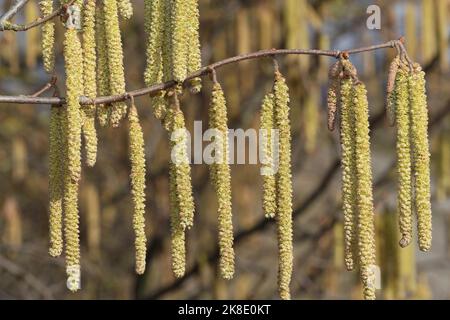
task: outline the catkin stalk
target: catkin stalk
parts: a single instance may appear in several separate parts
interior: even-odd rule
[[[401,235],[400,246],[405,247],[411,242],[412,236],[412,180],[411,171],[410,120],[408,92],[408,84],[407,71],[400,69],[397,74],[395,85],[395,91],[391,98],[396,110],[397,134],[397,157],[398,187],[398,202],[399,224]]]
[[[291,153],[291,138],[289,114],[290,110],[289,105],[289,90],[282,75],[277,71],[275,75],[274,93],[275,111],[275,118],[276,126],[279,131],[279,169],[277,173],[277,202],[278,208],[276,216],[278,235],[279,259],[279,263],[278,282],[280,297],[285,300],[290,299],[290,284],[293,265],[292,223],[292,196]]]
[[[341,163],[342,169],[342,195],[344,222],[345,261],[346,268],[350,271],[354,269],[355,265],[355,258],[354,254],[356,250],[357,241],[356,234],[357,221],[356,202],[356,177],[355,146],[356,142],[354,133],[355,129],[355,123],[353,106],[352,79],[344,79],[340,87],[341,107],[341,137],[342,159]]]
[[[61,255],[63,249],[62,226],[62,212],[64,189],[64,183],[63,172],[64,164],[63,159],[64,153],[63,130],[62,132],[63,117],[66,115],[63,109],[52,105],[50,113],[49,138],[49,197],[50,201],[49,206],[49,218],[50,240],[50,245],[49,252],[51,256],[56,257]]]
[[[97,92],[96,79],[96,52],[95,29],[96,1],[94,0],[88,0],[84,6],[83,15],[83,58],[84,92],[85,96],[92,99],[96,97]],[[97,156],[97,135],[95,125],[95,113],[96,109],[95,105],[84,105],[82,109],[83,113],[83,124],[82,129],[85,143],[86,155],[86,163],[89,167],[93,167],[95,165]]]
[[[357,196],[358,218],[358,237],[359,261],[361,277],[363,283],[364,299],[375,299],[375,241],[374,218],[373,205],[372,180],[369,128],[369,119],[367,93],[365,86],[359,82],[354,89],[354,101],[355,133],[356,137],[355,142],[356,173],[357,177]]]
[[[418,226],[419,246],[420,250],[427,251],[431,248],[432,234],[432,222],[430,196],[430,156],[428,140],[428,112],[426,96],[425,79],[425,73],[421,70],[419,66],[415,65],[415,69],[408,79],[409,87],[411,122],[411,137],[413,152],[413,166],[415,178],[415,206],[417,217]]]
[[[228,131],[226,101],[221,87],[219,83],[215,83],[213,87],[211,105],[209,111],[209,124],[210,128],[216,130],[215,135],[215,161],[210,167],[212,174],[213,181],[218,201],[218,217],[220,264],[221,275],[225,279],[229,279],[233,278],[234,272],[234,253],[233,244],[234,240],[232,218],[231,189],[231,179],[230,168],[228,162],[229,155],[228,144]]]
[[[42,28],[42,44],[41,42],[43,60],[44,68],[47,73],[51,73],[54,68],[54,59],[55,61],[54,52],[54,43],[55,23],[52,21],[48,21],[42,25],[41,30]],[[53,0],[41,0],[39,3],[40,9],[42,16],[46,16],[50,15],[53,11]]]
[[[129,129],[129,149],[131,165],[131,174],[130,174],[133,199],[134,204],[133,227],[135,234],[135,249],[136,271],[137,274],[143,274],[145,270],[146,260],[146,245],[145,222],[145,179],[146,173],[144,141],[143,134],[136,108],[133,103],[130,108],[128,117],[130,126]]]
[[[273,93],[269,93],[264,98],[261,110],[261,129],[264,135],[263,147],[264,163],[262,170],[263,180],[263,209],[264,213],[267,218],[274,218],[277,210],[276,195],[275,162],[273,150],[272,131],[275,125],[274,112],[274,98]]]
[[[123,56],[122,41],[120,32],[118,15],[117,0],[111,0],[103,2],[105,30],[105,37],[107,44],[107,49],[109,76],[110,94],[123,94],[125,91],[125,79],[123,61]],[[113,104],[110,118],[110,122],[113,127],[117,127],[122,119],[126,115],[127,107],[125,102],[118,102]]]

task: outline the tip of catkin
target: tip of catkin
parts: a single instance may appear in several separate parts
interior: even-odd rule
[[[66,270],[67,278],[67,284],[66,282],[67,287],[70,291],[75,292],[81,289],[81,275],[80,266],[78,265],[70,265],[72,266],[67,266]]]
[[[403,236],[399,242],[400,247],[404,248],[408,246],[409,245],[411,241],[410,237]]]

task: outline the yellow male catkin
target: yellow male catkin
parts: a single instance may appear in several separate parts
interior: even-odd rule
[[[121,16],[122,17],[127,20],[131,18],[133,14],[133,9],[132,4],[130,0],[118,0],[117,3],[118,9]]]
[[[356,136],[355,141],[355,152],[357,183],[358,232],[359,264],[365,299],[375,299],[375,269],[376,257],[375,239],[372,184],[372,177],[370,147],[369,126],[369,114],[366,87],[361,83],[357,83],[354,89],[354,106],[355,128],[354,132]]]
[[[390,102],[395,108],[397,127],[397,158],[398,186],[398,202],[399,224],[401,235],[400,246],[405,247],[411,242],[412,236],[412,178],[411,173],[410,118],[408,94],[408,72],[399,68],[395,82],[395,91],[391,93]]]
[[[264,159],[264,164],[262,169],[263,179],[263,209],[264,213],[267,218],[274,218],[277,210],[276,195],[276,185],[274,160],[275,161],[273,152],[272,133],[275,124],[274,113],[274,98],[273,93],[269,93],[264,98],[261,110],[261,121],[260,127],[264,135],[263,147]]]
[[[49,206],[49,218],[50,240],[50,247],[49,252],[51,256],[56,257],[61,255],[63,249],[62,226],[62,212],[64,189],[63,170],[64,166],[63,157],[65,152],[64,148],[62,125],[65,114],[62,108],[52,105],[50,113],[49,136],[49,197],[50,201]]]
[[[290,299],[290,284],[293,265],[292,223],[292,195],[291,152],[291,137],[289,113],[290,112],[289,103],[289,90],[282,75],[277,71],[275,75],[274,92],[274,97],[275,119],[276,127],[279,131],[279,168],[277,174],[277,201],[278,209],[276,214],[276,218],[278,234],[279,260],[278,284],[280,297],[285,300]]]
[[[85,96],[92,99],[96,97],[97,92],[96,79],[96,52],[95,29],[96,1],[94,0],[88,0],[85,4],[83,12],[83,58],[84,92]],[[82,107],[83,115],[83,124],[82,129],[85,143],[86,157],[86,163],[89,167],[93,167],[95,165],[97,156],[97,135],[95,127],[95,113],[96,109],[95,105],[86,105]]]
[[[188,39],[189,43],[188,46],[188,50],[187,73],[190,74],[200,69],[201,67],[201,51],[200,47],[199,26],[199,7],[198,0],[187,0],[187,6],[188,16],[187,27]],[[201,78],[195,78],[190,81],[192,87],[192,91],[196,93],[201,91]]]
[[[184,116],[181,110],[177,109],[174,110],[171,135],[171,160],[174,165],[176,185],[176,191],[178,206],[180,221],[181,226],[186,229],[193,227],[194,211],[194,201],[192,192],[191,177],[191,171],[187,152],[188,144],[188,139]]]
[[[418,226],[419,248],[423,251],[427,251],[431,248],[432,234],[432,221],[430,197],[430,156],[428,138],[428,113],[425,82],[425,74],[418,65],[414,65],[414,71],[408,76],[410,102],[411,122],[411,137],[413,152],[413,165],[415,181],[415,206],[417,217]]]
[[[342,169],[342,195],[344,222],[345,261],[346,268],[350,271],[354,269],[355,265],[355,258],[354,254],[356,250],[357,241],[356,236],[357,218],[356,205],[356,174],[355,151],[355,123],[353,106],[352,79],[345,78],[340,86],[341,110],[341,137],[342,159],[341,163]]]
[[[48,21],[42,25],[42,38],[41,42],[43,61],[45,71],[49,73],[53,72],[54,66],[54,40],[55,25],[53,21]],[[53,0],[41,0],[39,3],[40,9],[42,16],[50,15],[53,11]]]
[[[146,174],[145,155],[145,151],[143,134],[136,108],[133,103],[130,108],[128,118],[130,127],[129,128],[129,149],[131,165],[131,175],[130,173],[132,191],[134,206],[133,223],[133,227],[135,234],[135,247],[136,273],[143,274],[145,270],[146,260],[146,245],[145,222],[145,178]]]
[[[190,18],[188,9],[190,0],[171,0],[172,4],[170,29],[171,33],[171,54],[172,58],[173,74],[172,76],[175,81],[181,82],[186,78],[187,70],[189,38],[188,39],[189,34],[187,27]]]
[[[336,61],[330,68],[328,75],[329,80],[329,84],[327,98],[327,122],[329,131],[334,131],[336,120],[336,114],[338,106],[340,89],[340,75],[342,71],[342,65],[340,61]]]
[[[394,127],[396,119],[396,109],[395,111],[396,103],[396,98],[394,90],[395,90],[397,75],[400,65],[400,60],[399,56],[396,56],[390,65],[389,70],[387,82],[386,97],[386,113],[389,125]]]
[[[212,99],[209,111],[209,128],[215,130],[215,161],[210,167],[214,185],[218,201],[218,217],[220,264],[219,262],[222,277],[226,279],[232,279],[234,274],[234,253],[233,244],[234,240],[232,219],[231,186],[231,179],[230,168],[228,162],[229,157],[228,140],[227,110],[225,97],[220,84],[215,82],[212,91]]]
[[[117,0],[111,0],[103,2],[105,31],[105,37],[107,44],[107,51],[109,76],[110,94],[123,94],[125,91],[125,79],[123,61],[123,56],[122,41],[120,32],[118,15]],[[110,123],[113,127],[117,127],[122,119],[126,115],[127,107],[124,102],[118,102],[113,104],[110,119]]]
[[[107,42],[105,34],[105,26],[103,5],[99,3],[96,12],[96,29],[95,33],[96,39],[97,63],[97,73],[96,77],[97,81],[97,91],[99,96],[105,96],[110,94],[109,76],[108,61],[107,46]],[[105,126],[109,122],[110,112],[110,107],[107,105],[101,104],[97,106],[97,115],[99,122],[101,126]]]

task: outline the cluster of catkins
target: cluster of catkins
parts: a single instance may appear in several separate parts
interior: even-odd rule
[[[398,202],[399,222],[401,237],[400,246],[405,247],[409,245],[412,239],[413,229],[413,213],[416,213],[419,249],[426,252],[431,248],[432,234],[432,221],[430,197],[430,157],[428,137],[428,113],[425,82],[425,74],[417,63],[409,63],[397,55],[391,64],[388,80],[387,94],[387,111],[391,125],[396,125],[397,131],[397,157],[398,187]]]
[[[110,105],[80,104],[81,95],[91,99],[99,95],[121,94],[125,92],[125,83],[121,37],[119,27],[119,15],[128,19],[132,14],[131,3],[127,0],[116,0],[100,1],[90,0],[73,2],[66,0],[62,4],[68,4],[64,22],[65,28],[63,49],[66,78],[66,107],[52,106],[50,120],[49,192],[50,196],[50,254],[55,257],[60,255],[65,247],[66,269],[68,278],[67,287],[74,292],[80,288],[80,256],[78,190],[81,174],[81,156],[82,136],[84,140],[86,164],[91,167],[95,165],[97,154],[97,137],[95,125],[96,114],[101,125],[107,124],[116,127],[127,114],[127,105],[123,102]],[[144,220],[145,204],[145,160],[143,135],[136,109],[133,104],[128,110],[129,130],[129,142],[131,169],[130,174],[134,204],[133,226],[135,231],[136,263],[136,272],[141,274],[145,271],[146,241]],[[42,46],[44,67],[47,72],[52,73],[54,66],[54,22],[49,21],[42,25]],[[43,15],[49,15],[53,10],[53,0],[40,0],[40,6]]]
[[[359,266],[365,299],[375,299],[375,262],[376,250],[375,246],[371,164],[367,93],[364,85],[358,80],[356,69],[346,57],[342,56],[330,69],[329,75],[330,83],[328,94],[328,129],[334,130],[339,111],[342,157],[342,194],[344,221],[345,263],[347,269],[352,270]],[[424,73],[417,64],[409,64],[399,56],[391,63],[387,88],[387,116],[391,124],[397,123],[397,145],[399,185],[398,190],[398,199],[399,221],[401,236],[400,244],[403,248],[410,243],[412,236],[412,212],[416,211],[418,224],[419,246],[421,250],[426,251],[431,247],[431,220],[429,154],[427,129],[428,121]]]

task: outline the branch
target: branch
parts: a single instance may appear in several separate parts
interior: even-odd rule
[[[22,25],[23,24],[16,24],[6,21],[8,19],[4,19],[0,20],[0,31],[8,31],[6,30],[19,32],[20,31],[26,31],[30,29],[38,26],[58,16],[59,16],[65,12],[68,6],[72,5],[75,1],[76,0],[71,0],[69,3],[61,5],[60,8],[55,11],[49,15],[39,18],[36,20],[30,23]],[[27,0],[24,2],[29,1]]]
[[[269,57],[273,57],[281,55],[306,55],[325,56],[337,58],[344,52],[349,55],[389,48],[395,48],[396,44],[401,43],[401,40],[393,40],[382,44],[341,51],[337,50],[298,49],[277,49],[263,50],[247,54],[244,54],[222,60],[204,67],[197,71],[191,74],[184,80],[183,85],[187,86],[189,81],[195,78],[204,76],[209,74],[213,71],[227,65],[236,63],[247,60]],[[118,95],[105,96],[92,99],[85,97],[80,97],[80,102],[82,105],[103,104],[108,104],[123,101],[140,96],[148,95],[152,96],[161,91],[175,87],[178,83],[173,80],[162,83],[156,84],[152,86],[131,91]],[[0,103],[33,104],[38,104],[61,105],[65,104],[65,98],[47,97],[15,96],[0,96]]]
[[[0,18],[0,31],[2,28],[1,26],[8,20],[9,20],[15,16],[18,12],[29,0],[16,0],[9,10],[4,13]]]

